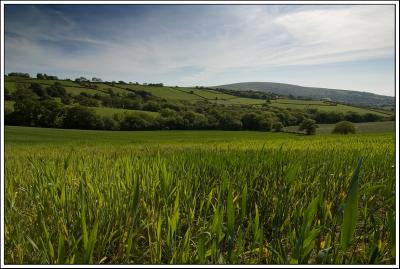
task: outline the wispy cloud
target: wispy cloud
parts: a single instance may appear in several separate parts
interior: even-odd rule
[[[253,69],[256,73],[286,66],[298,67],[333,64],[343,62],[364,61],[394,57],[394,9],[390,6],[289,6],[269,5],[247,6],[119,6],[106,7],[77,6],[75,12],[73,7],[35,6],[20,6],[6,7],[6,71],[47,72],[61,74],[95,76],[100,76],[106,79],[118,79],[146,81],[161,81],[172,84],[200,85],[225,83],[230,81],[221,81],[217,77],[234,78],[239,81],[248,81],[247,77],[239,77]],[[316,80],[317,87],[321,82]]]

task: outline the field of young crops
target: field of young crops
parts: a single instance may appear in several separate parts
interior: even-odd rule
[[[395,133],[367,133],[343,136],[337,135],[304,136],[292,134],[255,132],[191,131],[120,132],[64,130],[18,127],[5,127],[5,264],[50,263],[106,264],[115,263],[144,264],[303,264],[367,264],[371,263],[390,264],[395,263]]]

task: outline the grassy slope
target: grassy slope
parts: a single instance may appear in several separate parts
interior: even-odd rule
[[[245,82],[243,83],[239,83],[216,86],[219,88],[223,88],[235,90],[253,90],[277,93],[275,94],[287,95],[291,94],[295,96],[301,96],[318,99],[326,97],[339,102],[363,104],[375,105],[394,104],[395,100],[394,97],[372,94],[374,93],[343,90],[311,87],[304,87],[290,84],[266,82]]]
[[[301,109],[305,109],[314,108],[323,111],[329,112],[333,111],[346,112],[355,112],[360,114],[364,114],[368,113],[375,114],[382,116],[388,116],[387,112],[381,112],[377,110],[373,110],[346,105],[339,104],[335,105],[328,105],[320,101],[297,100],[281,99],[273,100],[271,103],[272,106],[283,108]]]
[[[204,99],[200,97],[186,92],[184,91],[179,90],[179,88],[165,87],[154,87],[150,86],[134,85],[123,85],[128,88],[136,90],[141,90],[149,92],[155,96],[169,100],[176,100],[176,99],[181,100],[185,100],[194,101],[200,100]]]

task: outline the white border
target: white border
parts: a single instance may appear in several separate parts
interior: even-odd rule
[[[19,268],[23,267],[30,268],[80,268],[84,267],[89,268],[140,268],[144,267],[151,268],[200,268],[207,267],[230,268],[285,268],[289,267],[298,268],[393,268],[399,268],[399,160],[399,71],[399,3],[396,1],[150,1],[56,1],[1,1],[1,8],[1,84],[1,148],[1,230],[0,255],[1,259],[0,268]],[[395,146],[396,152],[396,246],[396,252],[395,265],[209,265],[132,265],[8,265],[4,264],[4,166],[4,162],[3,153],[5,152],[4,147],[4,66],[5,62],[4,57],[4,4],[145,4],[149,5],[164,4],[191,4],[204,5],[211,4],[215,5],[220,4],[237,4],[256,5],[267,4],[271,5],[286,4],[315,4],[319,5],[338,4],[344,4],[348,5],[353,4],[376,4],[380,5],[385,4],[391,4],[395,5],[396,16],[395,17],[396,30],[395,71],[396,117],[396,142]]]

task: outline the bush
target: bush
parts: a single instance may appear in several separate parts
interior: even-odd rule
[[[64,120],[64,124],[63,127],[69,129],[67,128],[74,129],[102,129],[103,122],[101,120],[100,116],[96,115],[94,110],[90,109],[86,107],[78,106],[67,108],[66,113]]]
[[[251,112],[252,113],[247,113],[242,116],[241,120],[243,125],[243,129],[249,130],[270,131],[272,126],[272,122],[271,119],[262,116],[262,115]]]
[[[47,90],[47,94],[52,97],[61,97],[66,95],[66,91],[64,87],[59,82],[55,82],[52,86],[50,86],[45,90]]]
[[[334,128],[332,132],[333,133],[338,134],[342,134],[355,133],[355,127],[353,123],[348,121],[342,121],[338,123],[337,123]]]
[[[315,123],[317,122],[311,119],[305,119],[301,124],[299,128],[300,132],[301,131],[305,130],[306,134],[309,135],[314,135],[316,132],[316,128],[318,128],[318,127]]]
[[[281,122],[277,122],[273,124],[273,128],[275,131],[276,132],[281,132],[283,128],[283,124]]]
[[[143,115],[137,114],[129,114],[128,116],[127,114],[121,123],[121,130],[146,130],[150,129],[151,125],[152,124],[141,116]]]

